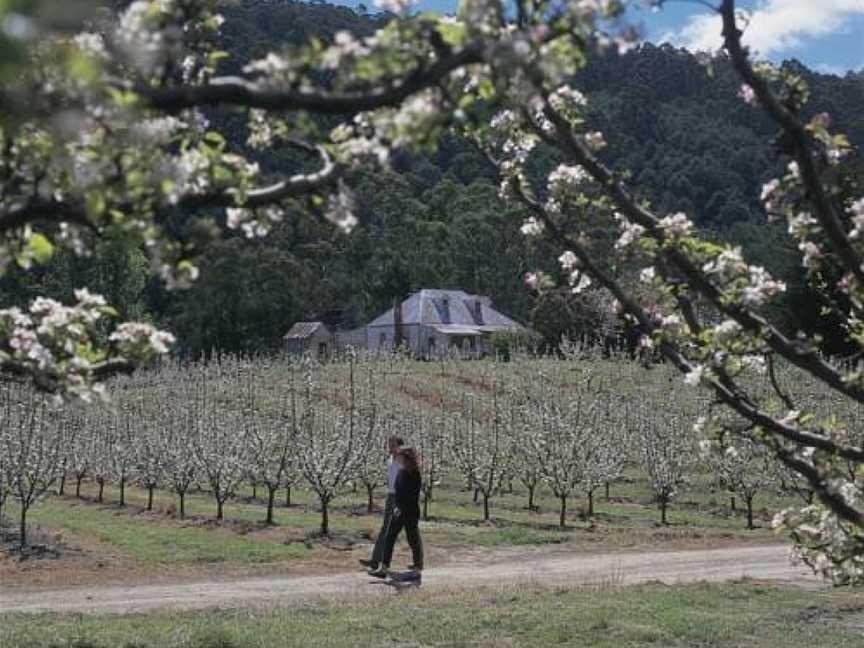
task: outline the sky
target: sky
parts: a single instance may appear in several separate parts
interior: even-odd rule
[[[776,62],[794,58],[820,72],[842,75],[849,71],[864,70],[864,0],[740,0],[739,7],[751,12],[752,18],[743,40],[763,58]],[[692,0],[668,0],[662,10],[632,9],[628,12],[630,22],[640,27],[644,38],[656,44],[666,42],[695,51],[716,49],[720,43],[720,18],[706,7]],[[446,12],[455,10],[458,0],[420,0],[415,4],[419,10]],[[335,0],[339,4],[356,6],[359,0]],[[366,0],[365,5],[374,11],[374,0]]]

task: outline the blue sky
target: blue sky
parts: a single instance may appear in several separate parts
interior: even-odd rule
[[[739,7],[754,12],[751,27],[745,34],[745,41],[766,58],[776,62],[795,57],[810,67],[822,72],[838,74],[864,69],[864,0],[741,0]],[[666,41],[693,50],[711,48],[719,43],[719,19],[705,7],[692,2],[677,0],[669,0],[661,11],[629,10],[630,22],[640,26],[645,39],[657,43]],[[457,0],[420,0],[416,5],[419,9],[441,12],[454,11]],[[357,0],[339,0],[338,4],[357,6]],[[374,0],[364,2],[370,10],[374,10]]]

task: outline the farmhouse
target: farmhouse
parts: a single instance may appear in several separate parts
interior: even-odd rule
[[[459,290],[424,289],[414,293],[366,325],[366,348],[371,351],[405,347],[417,356],[430,356],[449,348],[454,348],[478,354],[489,351],[487,338],[496,331],[524,331],[523,326],[495,309],[489,297],[469,294]]]

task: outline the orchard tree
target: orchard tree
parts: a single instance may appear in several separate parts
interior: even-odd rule
[[[693,466],[695,449],[693,439],[692,424],[666,406],[662,412],[644,411],[639,414],[634,431],[634,439],[639,451],[640,463],[649,476],[653,493],[661,513],[661,524],[667,525],[667,508],[683,486],[687,484]]]
[[[625,9],[632,4],[662,5],[664,0],[462,0],[453,17],[408,16],[406,0],[386,3],[398,13],[378,33],[362,38],[340,33],[332,44],[288,49],[245,64],[239,76],[220,77],[218,0],[136,0],[121,10],[92,16],[85,33],[70,35],[83,0],[63,5],[45,1],[3,3],[0,21],[25,27],[6,31],[1,58],[0,265],[44,262],[58,246],[85,253],[88,233],[136,236],[169,288],[188,284],[198,275],[195,259],[203,244],[228,228],[259,237],[289,213],[292,200],[302,201],[348,229],[354,222],[350,184],[357,166],[386,163],[391,149],[427,146],[451,126],[471,132],[499,171],[502,195],[525,210],[524,234],[546,237],[560,248],[561,269],[573,291],[602,290],[646,350],[661,357],[749,423],[742,435],[763,442],[780,462],[806,478],[817,496],[814,505],[780,515],[776,523],[795,535],[800,555],[837,581],[864,580],[864,492],[860,469],[864,448],[839,425],[808,415],[799,391],[778,389],[765,399],[749,389],[753,375],[780,358],[846,401],[864,403],[864,371],[824,357],[817,335],[785,333],[767,307],[786,287],[735,247],[702,240],[688,215],[659,213],[641,200],[625,169],[612,169],[597,155],[607,141],[587,120],[586,97],[574,83],[575,75],[601,50],[631,48],[639,36],[626,27]],[[842,323],[852,350],[864,345],[864,188],[850,168],[849,140],[833,130],[831,116],[807,110],[808,88],[797,72],[753,61],[746,45],[751,25],[733,0],[702,2],[716,11],[717,63],[731,65],[741,78],[740,98],[776,124],[775,146],[787,169],[764,186],[760,195],[769,218],[786,220],[809,278]],[[96,335],[96,323],[114,317],[101,298],[81,290],[71,306],[40,298],[25,306],[0,311],[0,366],[62,395],[92,399],[102,379],[166,352],[171,338],[142,323],[118,323],[107,339]],[[251,128],[250,145],[264,149],[287,146],[308,155],[308,166],[290,175],[260,168],[230,149],[224,136],[211,131],[202,108],[241,112]],[[544,179],[527,172],[538,144],[561,161]],[[536,290],[550,289],[550,278],[534,271],[526,278]],[[170,226],[178,215],[188,215],[188,228],[181,232]],[[608,232],[617,231],[617,244],[605,245]]]
[[[63,463],[63,454],[65,450],[64,431],[56,411],[51,411],[45,398],[22,389],[7,386],[0,396],[0,415],[2,422],[0,437],[0,445],[8,490],[18,507],[19,519],[19,550],[24,551],[27,547],[27,516],[33,505],[46,495],[60,477]]]

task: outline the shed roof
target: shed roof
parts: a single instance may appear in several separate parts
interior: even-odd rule
[[[307,339],[320,329],[323,328],[324,332],[329,332],[326,326],[323,322],[317,321],[311,322],[296,322],[285,335],[283,339]]]

